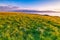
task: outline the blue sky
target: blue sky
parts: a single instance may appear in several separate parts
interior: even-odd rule
[[[0,6],[3,5],[10,5],[19,7],[21,9],[25,9],[38,10],[60,10],[60,0],[0,0]]]

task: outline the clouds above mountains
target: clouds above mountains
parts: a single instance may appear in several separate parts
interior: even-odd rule
[[[0,12],[8,12],[6,11],[15,12],[34,12],[45,13],[60,13],[60,10],[59,12],[52,10],[37,10],[25,9],[20,8],[20,7],[8,5],[0,5]]]
[[[0,11],[6,11],[15,10],[19,9],[19,7],[13,6],[0,6]]]

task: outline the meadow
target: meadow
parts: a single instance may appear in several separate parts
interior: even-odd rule
[[[0,12],[0,40],[60,40],[60,17],[54,16],[43,15],[33,14],[29,14],[18,12]]]

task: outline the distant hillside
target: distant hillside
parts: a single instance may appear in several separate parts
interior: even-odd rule
[[[60,40],[60,17],[55,16],[51,16],[45,15],[46,16],[42,15],[34,14],[29,14],[18,12],[0,12],[0,40]]]
[[[31,10],[11,10],[9,11],[16,12],[31,12],[29,13],[33,12],[42,13],[59,13],[56,11],[52,11],[46,10],[48,11],[43,11]]]

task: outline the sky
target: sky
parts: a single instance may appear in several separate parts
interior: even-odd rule
[[[6,8],[6,6],[9,6],[7,8],[8,8],[11,9],[22,9],[35,10],[49,10],[60,11],[60,0],[0,0],[0,6],[2,6],[3,6],[3,7],[1,7],[0,7],[1,9],[0,10],[4,7],[5,7]]]

